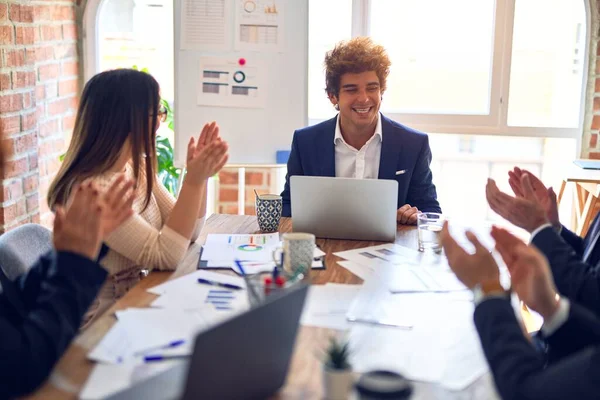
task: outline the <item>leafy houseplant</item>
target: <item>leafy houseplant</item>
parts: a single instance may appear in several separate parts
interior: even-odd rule
[[[176,195],[178,181],[181,173],[181,169],[175,167],[173,163],[174,157],[173,149],[168,138],[163,136],[157,135],[156,144],[158,171],[158,177],[171,194]],[[165,122],[170,130],[173,131],[173,110],[168,101],[161,99],[161,104],[167,111],[167,118]]]
[[[351,392],[353,381],[353,374],[351,365],[349,360],[350,352],[349,343],[332,336],[330,339],[329,345],[325,352],[325,357],[323,367],[324,394],[326,399],[347,399]]]

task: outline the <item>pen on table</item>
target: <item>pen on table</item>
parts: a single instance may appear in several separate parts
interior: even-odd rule
[[[244,289],[242,287],[237,285],[213,281],[202,278],[198,278],[198,283],[213,285],[229,289],[238,290]]]
[[[179,346],[183,345],[186,341],[182,339],[183,340],[176,340],[169,343],[165,345],[152,347],[136,352],[137,355],[150,352],[152,351],[161,350],[178,347]]]
[[[236,259],[234,261],[240,272],[246,283],[247,289],[254,300],[254,302],[259,302],[260,298],[257,293],[256,293],[252,284],[248,281],[248,277],[246,274],[241,262],[240,261]]]
[[[144,358],[144,362],[152,362],[168,360],[183,359],[188,358],[191,356],[189,355],[158,355],[154,356],[145,356]]]

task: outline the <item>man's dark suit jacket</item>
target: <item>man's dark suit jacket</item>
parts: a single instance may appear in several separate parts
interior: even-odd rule
[[[600,316],[600,272],[594,258],[598,259],[600,251],[600,242],[597,242],[589,257],[589,263],[583,261],[582,257],[586,247],[590,245],[588,236],[584,240],[563,227],[561,234],[549,227],[539,232],[532,238],[532,242],[548,259],[558,291],[563,295],[569,298]],[[598,218],[597,216],[593,225],[597,224]]]
[[[26,394],[34,390],[46,379],[54,365],[77,333],[83,316],[96,296],[107,275],[106,271],[95,262],[73,253],[63,252],[51,252],[44,256],[24,275],[11,283],[0,270],[2,287],[0,295],[0,400]]]
[[[398,208],[405,204],[409,204],[424,212],[442,212],[437,199],[436,189],[432,181],[432,174],[429,166],[432,158],[427,135],[402,125],[389,119],[382,115],[382,143],[378,178],[398,181]],[[331,119],[318,124],[295,131],[290,156],[288,161],[285,187],[281,195],[283,199],[283,217],[291,217],[290,177],[296,175],[335,177],[335,150],[334,139],[337,120],[337,116]],[[397,176],[396,171],[406,171]]]
[[[545,368],[545,359],[525,337],[516,319],[514,311],[508,299],[494,298],[483,301],[475,310],[474,318],[484,352],[490,366],[499,393],[504,400],[530,400],[599,399],[600,392],[600,320],[586,309],[572,302],[568,321],[547,339],[551,356],[549,365]]]

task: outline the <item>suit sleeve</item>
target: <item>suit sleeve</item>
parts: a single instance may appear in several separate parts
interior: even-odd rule
[[[291,208],[290,185],[290,177],[296,175],[304,175],[304,173],[301,162],[297,136],[297,132],[295,132],[293,138],[291,150],[287,165],[286,179],[284,189],[281,194],[282,198],[282,217],[291,217]]]
[[[426,136],[421,150],[419,154],[411,180],[407,196],[407,203],[418,208],[422,212],[435,212],[442,213],[441,208],[437,199],[437,195],[435,186],[432,181],[432,174],[430,167],[432,156],[427,136]]]
[[[498,391],[504,400],[556,400],[569,398],[586,399],[595,399],[600,391],[600,352],[599,347],[589,347],[566,358],[545,369],[542,357],[525,337],[518,323],[509,301],[499,298],[485,300],[476,308],[474,318],[484,352],[490,366]]]
[[[580,257],[583,257],[584,247],[584,239],[574,233],[563,226],[560,235],[566,243],[570,245]]]
[[[587,308],[600,317],[600,276],[592,269],[590,265],[582,261],[581,257],[575,251],[572,246],[568,244],[550,227],[539,232],[532,240],[532,244],[542,251],[547,258],[549,262],[558,291],[562,294],[576,303]]]
[[[24,306],[24,313],[18,313],[4,291],[0,296],[0,398],[8,398],[22,395],[33,391],[46,379],[54,365],[77,333],[83,316],[96,296],[107,274],[97,263],[76,254],[63,252],[56,253],[52,252],[40,259],[27,274],[15,282],[12,292],[16,292],[18,299]]]
[[[568,319],[564,324],[551,335],[544,337],[549,347],[549,362],[553,363],[576,352],[580,351],[589,346],[600,345],[600,319],[585,308],[571,302]]]

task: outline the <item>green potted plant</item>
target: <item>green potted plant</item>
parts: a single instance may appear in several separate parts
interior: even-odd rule
[[[334,336],[330,337],[329,345],[325,352],[325,357],[323,361],[323,372],[324,398],[335,400],[348,398],[352,390],[354,377],[351,364],[349,359],[350,355],[350,350],[349,343],[344,339],[340,339]]]

